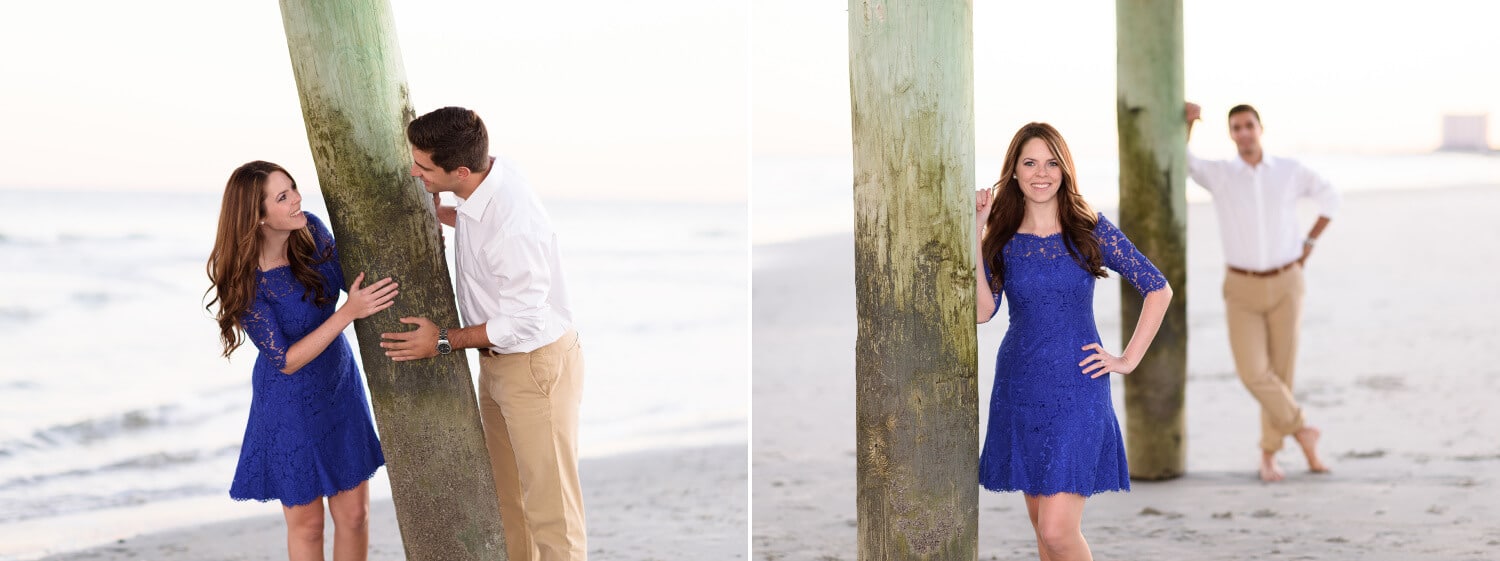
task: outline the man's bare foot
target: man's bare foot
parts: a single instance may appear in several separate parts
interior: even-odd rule
[[[1262,481],[1269,482],[1274,482],[1281,481],[1285,476],[1275,459],[1275,452],[1263,452],[1259,470],[1259,475]]]
[[[1299,444],[1308,462],[1309,470],[1314,473],[1326,473],[1330,471],[1318,456],[1316,447],[1322,433],[1318,428],[1311,426],[1306,426],[1293,434],[1294,438]]]

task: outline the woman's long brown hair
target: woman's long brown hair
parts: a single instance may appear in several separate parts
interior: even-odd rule
[[[265,215],[264,201],[265,197],[264,186],[271,174],[279,171],[291,179],[294,189],[296,184],[287,171],[279,165],[263,161],[252,161],[239,167],[231,174],[224,191],[214,247],[208,259],[206,269],[211,285],[206,293],[214,293],[214,298],[204,307],[211,312],[215,302],[220,306],[214,317],[219,325],[224,357],[228,358],[244,341],[243,315],[248,311],[255,298],[257,287],[256,275],[263,242],[259,226]],[[287,256],[292,274],[304,287],[304,300],[312,297],[315,304],[321,306],[333,300],[333,295],[325,294],[323,276],[312,267],[331,258],[331,250],[316,256],[316,246],[309,230],[305,228],[289,235]]]
[[[997,292],[1002,289],[1005,272],[1002,251],[1017,232],[1024,216],[1026,201],[1018,181],[1014,176],[1023,146],[1032,138],[1041,138],[1060,163],[1063,179],[1057,193],[1059,220],[1066,249],[1076,262],[1093,276],[1102,278],[1108,275],[1103,268],[1099,242],[1093,233],[1098,217],[1078,191],[1075,168],[1069,149],[1058,131],[1049,124],[1033,122],[1022,127],[1015,135],[1008,148],[1000,179],[994,184],[995,190],[982,247],[982,256],[989,265],[992,276],[990,282],[992,290]]]

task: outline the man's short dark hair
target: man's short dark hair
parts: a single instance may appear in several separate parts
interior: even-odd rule
[[[462,107],[450,106],[435,110],[415,119],[407,126],[406,137],[413,147],[431,154],[433,162],[447,172],[451,172],[460,167],[466,167],[475,172],[484,172],[489,166],[488,135],[484,123],[474,111]]]
[[[1252,114],[1257,122],[1263,126],[1263,122],[1257,110],[1249,104],[1239,104],[1230,109],[1227,118],[1231,118],[1236,114],[1244,112],[1248,112]]]

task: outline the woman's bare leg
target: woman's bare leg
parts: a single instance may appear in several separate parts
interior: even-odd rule
[[[324,518],[323,499],[320,497],[307,504],[289,507],[282,505],[287,525],[287,544],[289,561],[323,561]]]
[[[1038,496],[1029,495],[1024,495],[1028,513],[1036,537],[1039,556],[1040,561],[1051,561],[1043,544],[1039,520],[1040,500]]]
[[[1037,510],[1038,530],[1043,558],[1048,561],[1092,561],[1091,551],[1081,532],[1081,522],[1085,500],[1081,495],[1069,493],[1058,493],[1053,495],[1039,497]]]
[[[341,492],[329,498],[329,507],[335,526],[333,556],[334,561],[365,561],[368,556],[369,530],[369,503],[368,480],[355,488]]]

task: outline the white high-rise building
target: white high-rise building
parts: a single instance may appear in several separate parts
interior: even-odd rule
[[[1445,114],[1443,118],[1443,142],[1439,149],[1445,151],[1475,151],[1486,152],[1491,150],[1488,143],[1487,122],[1488,114]]]

